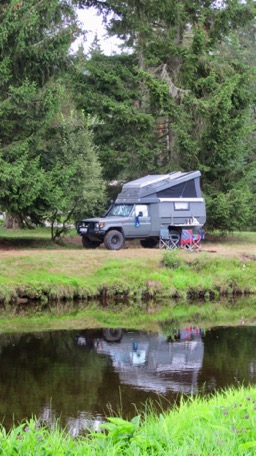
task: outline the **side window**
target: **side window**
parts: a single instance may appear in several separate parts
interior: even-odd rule
[[[174,208],[176,211],[180,210],[187,211],[185,210],[190,210],[190,206],[188,202],[175,202],[174,204]]]
[[[148,212],[148,206],[146,205],[136,205],[135,208],[135,216],[144,217],[148,217],[149,213]]]

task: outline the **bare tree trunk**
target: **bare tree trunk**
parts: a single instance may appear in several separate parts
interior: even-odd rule
[[[5,220],[4,225],[3,223],[4,228],[11,229],[20,229],[24,228],[24,226],[19,217],[16,217],[11,215],[7,215],[6,222]]]

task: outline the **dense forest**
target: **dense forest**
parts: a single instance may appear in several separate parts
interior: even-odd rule
[[[253,230],[256,224],[256,149],[255,142],[256,84],[255,79],[256,57],[256,1],[250,0],[48,0],[1,0],[0,12],[0,209],[6,212],[22,226],[42,224],[46,220],[50,220],[52,224],[61,220],[65,225],[80,217],[97,215],[105,209],[109,196],[109,184],[114,181],[120,183],[152,173],[164,173],[176,170],[187,171],[198,169],[202,174],[202,188],[207,204],[207,228],[225,230],[244,229]],[[82,46],[74,53],[71,49],[72,43],[83,34],[77,13],[93,6],[104,19],[109,36],[117,36],[124,45],[111,56],[104,54],[96,37],[88,52]]]

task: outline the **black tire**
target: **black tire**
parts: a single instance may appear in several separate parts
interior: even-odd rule
[[[103,331],[103,335],[104,339],[108,342],[118,342],[122,339],[123,333],[123,329],[119,328],[111,328],[109,329],[104,329]]]
[[[110,230],[105,236],[104,240],[104,244],[107,249],[110,250],[117,250],[121,249],[124,243],[124,237],[122,233],[120,231],[116,230]]]
[[[159,241],[154,238],[147,238],[149,239],[144,239],[140,241],[141,246],[145,248],[154,248],[158,245]]]
[[[82,236],[82,244],[84,248],[88,249],[92,249],[96,248],[100,246],[101,242],[93,241],[92,241],[86,236]]]

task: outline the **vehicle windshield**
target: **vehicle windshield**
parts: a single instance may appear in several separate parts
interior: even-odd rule
[[[132,210],[133,206],[133,204],[117,204],[112,206],[107,214],[107,216],[120,216],[125,217],[129,216]]]

